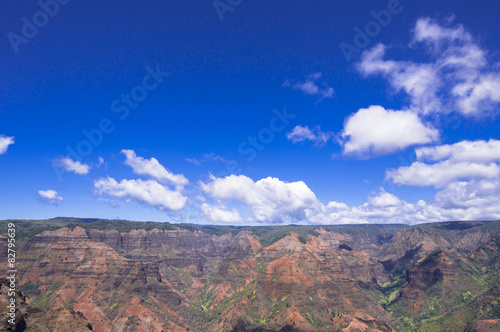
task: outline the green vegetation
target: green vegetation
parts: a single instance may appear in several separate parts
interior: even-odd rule
[[[109,308],[109,312],[112,313],[118,306],[120,304],[115,302],[111,304]]]
[[[256,291],[258,290],[254,289],[252,293],[251,299],[252,303],[255,299],[256,297]]]
[[[315,230],[321,227],[326,230],[353,235],[362,235],[374,243],[382,244],[390,239],[391,235],[410,226],[401,224],[387,225],[368,224],[358,225],[324,225],[320,226],[306,225],[266,226],[220,226],[185,224],[173,224],[166,222],[139,222],[123,220],[112,220],[93,218],[56,217],[51,219],[35,220],[16,220],[12,219],[0,221],[0,224],[12,222],[18,225],[17,238],[29,238],[47,230],[55,230],[65,226],[72,229],[77,226],[87,229],[114,230],[121,232],[128,232],[135,229],[151,230],[155,228],[165,230],[185,229],[191,231],[199,230],[211,235],[220,236],[229,233],[235,235],[244,230],[250,231],[257,236],[264,246],[268,246],[293,232],[307,240],[307,235],[318,236]],[[464,222],[431,223],[414,226],[410,229],[419,229],[433,232],[449,241],[453,241],[458,236],[465,231],[473,231],[486,230],[497,227],[494,221],[462,221]],[[497,240],[500,244],[500,235]]]
[[[184,272],[182,268],[178,268],[174,266],[171,266],[171,268],[175,270],[178,276],[185,282],[190,285],[192,284],[192,280],[190,275]]]
[[[257,261],[257,267],[258,273],[262,273],[264,269],[264,263],[263,261],[259,261],[258,263]]]
[[[320,227],[328,231],[332,231],[341,233],[345,233],[354,236],[363,234],[362,235],[377,243],[379,234],[387,234],[389,239],[391,234],[409,226],[405,225],[325,225],[319,226],[301,225],[290,225],[286,226],[260,226],[248,227],[245,229],[250,231],[256,235],[263,246],[268,246],[278,241],[291,233],[296,233],[299,237],[299,241],[306,243],[302,240],[307,240],[307,234],[316,237],[319,235],[316,231]]]
[[[498,247],[500,247],[500,235],[496,235],[494,239],[494,240]]]
[[[384,283],[381,287],[380,291],[373,289],[369,291],[369,292],[381,306],[387,309],[392,303],[396,301],[400,293],[400,289],[404,286],[405,282],[404,278],[404,274],[400,275],[393,276],[393,281]]]
[[[19,290],[23,292],[24,295],[31,298],[39,296],[41,293],[39,289],[39,285],[38,282],[34,283],[33,283],[30,281],[27,282],[27,283],[23,285],[18,287]]]
[[[137,327],[139,326],[138,321],[138,317],[136,316],[130,316],[132,317],[128,317],[128,319],[125,325],[126,325],[124,332],[129,332],[136,331]]]
[[[208,313],[209,312],[208,308],[209,308],[213,301],[213,297],[211,294],[207,293],[203,293],[203,294],[200,298],[200,306],[202,310],[204,313]]]
[[[308,312],[306,312],[304,316],[305,316],[306,320],[312,325],[310,326],[317,327],[316,322],[314,316]]]
[[[72,229],[78,226],[87,229],[110,230],[115,230],[119,232],[128,232],[135,229],[143,229],[148,231],[153,229],[166,230],[185,229],[193,232],[197,230],[202,231],[208,234],[220,236],[229,233],[235,235],[244,230],[249,231],[256,235],[263,246],[267,246],[278,241],[289,234],[294,233],[298,234],[302,242],[307,239],[307,235],[318,236],[318,234],[315,230],[321,227],[326,230],[355,235],[362,234],[377,243],[377,238],[378,234],[385,234],[389,236],[404,228],[408,225],[346,225],[324,226],[300,225],[274,226],[220,226],[185,224],[176,224],[156,222],[139,222],[123,220],[111,220],[92,218],[81,218],[57,217],[57,218],[38,220],[6,220],[0,221],[0,225],[3,223],[13,222],[18,226],[18,230],[17,234],[18,238],[29,238],[48,230],[55,230],[64,227],[68,227]]]
[[[47,220],[10,220],[0,221],[0,225],[3,229],[7,229],[6,224],[11,222],[16,225],[16,239],[30,238],[47,230],[54,230],[58,229],[62,227],[66,227],[68,223],[58,219],[49,219]]]
[[[436,249],[431,253],[424,258],[420,263],[420,266],[424,266],[430,263],[435,261],[435,260],[442,251],[441,248],[437,248],[439,249]]]
[[[176,255],[172,253],[171,249],[169,247],[165,246],[164,251],[164,256],[167,258],[174,258],[178,257]]]
[[[452,331],[474,331],[476,327],[474,321],[476,317],[473,310],[469,307],[462,310],[449,313],[441,316],[437,316],[426,320],[423,320],[420,325],[421,331],[431,332]]]
[[[242,290],[234,293],[231,297],[224,299],[218,306],[213,309],[213,314],[217,315],[221,314],[224,310],[233,305],[236,304],[239,299],[245,294],[252,289],[253,285],[252,281],[249,285]]]
[[[464,302],[468,302],[469,300],[473,298],[473,294],[469,291],[468,291],[464,293],[462,293],[462,299]]]
[[[151,222],[138,222],[122,220],[111,220],[91,218],[83,218],[57,217],[56,218],[39,220],[1,220],[0,225],[11,222],[16,224],[16,238],[29,238],[48,230],[55,230],[63,227],[67,227],[73,229],[78,226],[87,229],[110,230],[116,230],[120,232],[128,232],[135,229],[140,229],[151,230],[155,228],[162,230],[175,230],[178,226],[169,223]],[[179,227],[193,231],[197,229],[194,225],[185,224],[179,226]]]
[[[31,306],[32,305],[39,308],[43,310],[47,310],[49,307],[48,308],[48,303],[52,294],[64,284],[61,282],[55,282],[49,290],[41,296],[35,299],[31,302]]]

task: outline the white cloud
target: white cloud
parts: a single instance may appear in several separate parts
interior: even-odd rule
[[[421,186],[433,186],[437,188],[443,188],[452,182],[459,180],[483,179],[494,180],[500,178],[500,141],[493,139],[487,141],[480,140],[474,141],[465,140],[451,145],[443,145],[431,147],[423,147],[415,149],[417,161],[408,166],[386,171],[386,180],[391,180],[395,183],[400,185]]]
[[[457,162],[463,161],[485,163],[496,162],[500,162],[500,141],[495,139],[491,139],[488,141],[481,140],[471,141],[466,140],[450,145],[444,145],[429,147],[422,147],[415,150],[417,160],[438,161],[448,159]]]
[[[477,220],[500,219],[500,206],[498,203],[500,200],[500,181],[496,180],[471,180],[469,181],[456,181],[452,182],[445,188],[437,193],[432,201],[433,205],[441,212],[445,220]]]
[[[322,207],[321,211],[311,209],[307,211],[307,220],[313,224],[342,224],[365,223],[397,223],[414,224],[430,222],[457,220],[477,220],[496,219],[500,218],[500,207],[497,203],[500,199],[500,184],[493,188],[489,188],[490,192],[484,193],[484,183],[472,181],[470,182],[455,182],[443,190],[439,192],[428,202],[421,200],[414,204],[408,203],[381,189],[377,196],[369,197],[366,203],[358,206],[349,206],[343,203],[333,201]]]
[[[383,207],[396,206],[401,204],[402,203],[400,199],[394,195],[389,193],[385,192],[383,188],[381,188],[379,195],[373,197],[369,197],[368,199],[368,203],[373,206],[376,207]]]
[[[385,58],[387,51],[386,46],[379,44],[363,53],[358,68],[363,75],[380,75],[385,78],[396,92],[404,92],[409,98],[409,104],[400,110],[389,110],[377,105],[359,110],[348,118],[340,135],[344,140],[342,144],[345,155],[366,158],[393,153],[411,146],[433,143],[439,139],[439,131],[427,121],[436,119],[435,115],[456,112],[462,115],[475,116],[487,115],[496,112],[500,99],[500,66],[489,65],[485,51],[480,47],[471,34],[460,25],[449,27],[443,26],[428,18],[422,18],[417,21],[413,30],[410,46],[423,48],[429,56],[428,62],[400,61]],[[286,136],[295,143],[310,140],[319,144],[328,139],[334,133],[322,133],[318,127],[311,129],[307,127],[298,126]],[[322,76],[318,74],[309,76],[306,82],[292,84],[288,81],[283,85],[299,89],[308,94],[318,93],[319,89],[315,82]]]
[[[435,141],[439,138],[439,132],[431,126],[423,123],[416,114],[409,111],[401,111],[387,110],[380,106],[371,106],[366,109],[361,109],[347,119],[341,134],[345,140],[344,147],[344,154],[362,157],[368,157],[388,154],[396,151],[401,150],[413,145],[429,143]]]
[[[149,180],[145,181],[141,180],[122,180],[119,182],[112,178],[108,177],[94,181],[94,186],[98,195],[106,194],[117,197],[124,198],[133,199],[151,206],[157,207],[161,209],[166,209],[176,211],[181,210],[185,206],[187,199],[179,192],[170,190],[165,186],[153,180]]]
[[[207,154],[203,154],[203,157],[199,159],[195,158],[185,158],[185,160],[198,166],[208,161],[219,162],[228,163],[232,160],[228,160],[223,157],[218,155],[214,153],[205,153]]]
[[[48,204],[57,206],[59,202],[63,201],[63,197],[59,196],[57,192],[53,190],[39,190],[38,193],[40,199],[44,204]]]
[[[302,142],[307,140],[315,143],[315,145],[319,145],[321,146],[325,144],[329,141],[336,136],[334,132],[325,132],[321,131],[320,127],[317,126],[311,129],[307,126],[303,126],[297,125],[292,131],[286,134],[287,139],[292,141],[294,143]]]
[[[415,204],[409,203],[386,191],[382,188],[376,193],[367,197],[366,202],[358,206],[350,206],[340,201],[331,201],[326,205],[320,202],[304,182],[287,183],[275,178],[267,178],[256,181],[242,175],[232,175],[224,178],[211,178],[209,183],[200,183],[201,190],[208,194],[209,199],[217,201],[215,205],[208,204],[203,198],[199,207],[203,217],[210,221],[226,223],[243,223],[242,210],[248,209],[252,216],[244,220],[253,223],[257,222],[270,223],[305,222],[312,224],[394,223],[416,224],[420,223],[453,220],[491,219],[500,218],[500,207],[497,203],[500,199],[500,180],[484,180],[452,181],[445,186],[428,202],[421,200]],[[238,207],[230,210],[225,207],[229,201]]]
[[[62,157],[56,160],[55,161],[56,165],[65,169],[67,172],[71,172],[80,175],[85,175],[89,173],[91,167],[88,165],[79,161],[75,161],[70,158],[64,157]]]
[[[385,60],[383,59],[386,50],[385,46],[379,44],[370,50],[363,52],[362,56],[362,60],[358,67],[361,72],[366,75],[380,74],[387,78],[396,91],[404,91],[411,97],[411,108],[425,114],[437,111],[442,107],[439,99],[437,93],[442,84],[441,78],[439,76],[436,68],[429,64],[415,64],[410,62]]]
[[[489,69],[486,53],[474,40],[471,34],[466,31],[461,24],[453,28],[442,27],[432,20],[425,18],[418,21],[415,28],[414,35],[415,42],[425,42],[431,45],[431,51],[437,56],[434,66],[442,71],[442,77],[447,77],[451,87],[451,96],[460,112],[466,115],[480,115],[487,111],[491,111],[500,101],[500,73]]]
[[[470,35],[466,33],[462,26],[459,26],[455,28],[446,28],[439,25],[433,21],[429,18],[422,18],[417,21],[413,32],[414,34],[414,39],[419,42],[426,41],[434,44],[435,49],[439,49],[440,44],[438,43],[446,40],[451,41],[465,38],[470,39]]]
[[[393,88],[397,91],[403,91],[410,97],[411,103],[410,108],[422,114],[448,113],[456,111],[464,115],[479,116],[489,112],[493,112],[500,101],[500,72],[492,70],[493,66],[489,65],[486,56],[486,52],[475,42],[473,37],[460,25],[451,28],[442,26],[428,18],[420,18],[414,27],[411,45],[416,46],[423,45],[430,56],[430,61],[426,63],[419,63],[407,61],[384,60],[386,47],[380,44],[369,50],[364,52],[358,67],[361,72],[366,75],[378,74],[387,78]]]
[[[311,209],[307,211],[307,217],[310,223],[317,224],[342,224],[365,223],[412,223],[432,220],[432,216],[422,209],[421,205],[410,204],[401,200],[392,194],[385,192],[382,187],[377,196],[368,197],[367,202],[359,206],[355,206],[351,207],[344,203],[333,201],[322,207],[320,211]],[[425,216],[420,215],[423,211]]]
[[[313,95],[318,96],[320,100],[327,98],[334,98],[334,89],[325,82],[318,84],[318,80],[322,77],[322,73],[319,72],[309,75],[306,80],[307,81],[301,82],[292,83],[288,80],[283,83],[283,87],[288,87],[299,90],[303,93],[309,95]]]
[[[450,183],[441,191],[436,194],[434,198],[434,203],[442,208],[451,209],[485,208],[491,205],[493,206],[498,205],[500,193],[500,181],[482,180],[472,180],[468,182],[464,181],[455,181]]]
[[[194,158],[185,158],[185,160],[198,166],[201,165],[201,160]]]
[[[190,182],[181,174],[174,174],[166,169],[163,165],[160,164],[156,158],[146,159],[141,157],[137,157],[135,152],[132,150],[128,150],[124,149],[120,152],[126,155],[126,159],[125,164],[131,167],[136,174],[141,175],[147,175],[151,177],[160,181],[170,183],[176,186],[177,189],[181,189]]]
[[[229,162],[229,160],[225,159],[225,158],[218,155],[214,153],[206,153],[208,154],[204,154],[203,156],[205,160],[209,160],[217,162],[217,161],[224,162]]]
[[[494,163],[490,163],[486,164],[470,162],[454,162],[450,160],[446,160],[433,164],[427,164],[420,162],[415,162],[409,166],[387,171],[386,176],[386,180],[391,180],[395,183],[401,185],[420,186],[418,187],[433,186],[437,188],[442,188],[454,180],[479,178],[494,179],[498,178],[500,174],[500,167]]]
[[[206,203],[202,203],[200,207],[204,217],[208,220],[215,222],[232,223],[230,224],[238,223],[242,223],[243,221],[240,215],[238,210],[234,209],[232,211],[228,211],[226,208],[218,206],[214,206]]]
[[[315,195],[307,186],[304,182],[300,181],[290,183],[281,181],[277,178],[268,177],[255,182],[251,179],[243,175],[231,175],[224,178],[216,178],[211,176],[209,183],[200,182],[200,186],[203,191],[208,194],[214,199],[227,202],[234,201],[242,204],[249,208],[253,215],[253,220],[260,222],[279,223],[285,220],[305,220],[305,210],[317,206],[320,204]]]
[[[96,167],[99,168],[104,164],[104,160],[100,155],[98,158],[98,165],[97,163]]]
[[[7,152],[8,146],[14,144],[14,137],[10,137],[2,135],[0,135],[0,155],[3,154],[5,154]]]
[[[472,114],[479,113],[483,110],[492,110],[500,101],[500,75],[491,73],[489,74],[484,74],[475,78],[475,79],[456,86],[453,90],[454,95],[458,98],[457,105],[464,114]]]

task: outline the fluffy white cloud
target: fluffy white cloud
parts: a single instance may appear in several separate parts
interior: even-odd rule
[[[444,145],[429,147],[423,147],[415,149],[417,160],[424,161],[438,161],[448,159],[455,162],[461,162],[465,161],[469,162],[488,163],[500,161],[500,141],[495,139],[491,139],[487,141],[482,140],[472,141],[465,140],[451,145]]]
[[[400,61],[400,62],[383,59],[386,50],[385,46],[379,44],[370,50],[363,52],[362,60],[358,67],[361,72],[366,75],[380,74],[387,78],[395,90],[407,92],[411,99],[411,108],[419,111],[423,113],[429,113],[434,111],[438,111],[441,107],[441,103],[436,94],[442,85],[441,77],[440,79],[436,68],[429,64],[414,64],[410,62]]]
[[[500,217],[500,171],[500,141],[492,139],[488,141],[479,140],[475,141],[462,141],[454,144],[429,147],[422,147],[415,150],[417,161],[408,166],[386,171],[386,178],[397,184],[413,186],[433,186],[439,190],[431,201],[422,205],[419,213],[430,220],[449,220],[494,219]]]
[[[417,161],[408,166],[386,171],[386,179],[400,185],[421,186],[433,186],[437,188],[443,188],[452,182],[459,180],[484,179],[493,180],[500,178],[500,141],[492,139],[487,142],[482,140],[474,141],[463,141],[450,145],[443,145],[431,147],[422,147],[416,149]]]
[[[498,203],[500,200],[500,181],[496,180],[471,180],[469,181],[456,181],[452,182],[442,190],[437,193],[431,203],[441,212],[444,220],[477,220],[500,219],[500,206]]]
[[[403,91],[410,97],[411,103],[410,108],[423,114],[440,113],[448,113],[455,110],[462,114],[478,116],[495,110],[495,106],[500,102],[500,73],[492,70],[485,56],[486,52],[479,47],[472,36],[460,25],[451,28],[442,26],[428,18],[421,18],[417,22],[413,31],[412,46],[424,45],[432,60],[424,64],[406,61],[385,60],[386,47],[380,44],[362,54],[362,62],[357,66],[361,72],[366,75],[378,74],[387,78],[393,88],[397,91]]]
[[[401,200],[392,194],[388,193],[381,189],[377,195],[368,197],[367,202],[359,206],[350,207],[344,203],[333,201],[322,207],[320,211],[311,209],[307,211],[307,218],[310,223],[317,224],[342,224],[365,223],[404,223],[413,224],[419,222],[439,220],[439,215],[437,218],[424,208],[425,204],[423,201],[418,204],[410,204]]]
[[[409,98],[409,104],[401,110],[387,110],[380,106],[372,106],[359,110],[348,118],[340,135],[344,139],[343,146],[344,154],[362,158],[366,158],[393,153],[413,145],[421,145],[436,142],[439,138],[439,131],[426,121],[434,119],[436,114],[445,114],[455,111],[463,115],[479,116],[495,112],[500,101],[500,72],[493,70],[486,57],[486,53],[474,40],[473,36],[460,25],[452,27],[445,27],[428,18],[421,18],[415,24],[410,45],[414,47],[423,47],[429,56],[429,62],[400,61],[385,59],[387,48],[381,43],[363,53],[358,68],[363,75],[380,75],[387,79],[389,83],[396,92],[404,92]],[[318,128],[312,129],[298,126],[286,136],[295,143],[308,140],[320,143],[330,137],[332,133],[322,133]],[[285,86],[291,86],[310,94],[318,93],[318,89],[314,82],[321,75],[309,77],[305,83],[295,85],[285,82]]]
[[[485,111],[492,110],[500,100],[500,73],[489,70],[485,52],[475,43],[473,37],[460,25],[453,28],[442,27],[432,20],[426,18],[418,21],[415,30],[415,42],[425,42],[431,45],[431,50],[438,56],[434,66],[447,73],[442,77],[448,77],[452,86],[451,93],[457,107],[465,115],[480,115]]]
[[[10,137],[2,135],[0,135],[0,155],[3,154],[5,154],[7,152],[8,146],[14,144],[14,137]]]
[[[454,182],[438,193],[428,202],[421,200],[414,204],[406,202],[382,190],[375,197],[368,197],[367,202],[359,206],[351,206],[338,202],[330,202],[319,211],[311,209],[307,211],[307,219],[310,224],[342,224],[365,223],[395,223],[416,224],[420,223],[456,220],[483,220],[500,218],[500,207],[497,203],[500,199],[500,185],[496,184],[494,189],[490,184],[487,193],[482,186],[489,186],[484,182],[472,182]]]
[[[301,82],[292,83],[288,80],[283,83],[283,87],[288,87],[299,90],[303,93],[309,95],[313,95],[318,96],[320,100],[327,98],[333,98],[334,94],[334,89],[325,82],[318,84],[318,80],[322,77],[322,73],[319,72],[309,75],[306,80],[307,81]]]
[[[57,206],[59,202],[63,201],[63,197],[59,196],[57,192],[53,190],[39,190],[38,193],[40,199],[43,203]]]
[[[450,183],[442,190],[437,193],[434,198],[434,203],[442,208],[451,209],[487,208],[489,205],[494,206],[498,205],[500,193],[500,181],[482,180],[472,180],[468,182],[464,181],[455,181]]]
[[[487,111],[491,111],[500,101],[500,72],[490,71],[486,57],[486,52],[479,47],[474,41],[472,36],[461,26],[452,29],[441,27],[429,19],[422,19],[417,24],[415,31],[416,41],[425,41],[432,44],[434,52],[439,55],[437,63],[452,81],[451,95],[455,102],[455,104],[462,113],[468,115],[480,115]],[[431,30],[435,32],[435,36],[426,32]]]
[[[429,18],[422,18],[417,21],[414,31],[414,36],[415,40],[419,42],[426,41],[433,43],[436,50],[441,48],[439,43],[446,40],[451,41],[465,38],[470,39],[470,35],[466,33],[462,26],[459,26],[455,28],[448,28],[440,26]]]
[[[98,195],[106,194],[117,197],[124,198],[133,199],[148,205],[164,209],[176,211],[181,210],[186,204],[187,198],[179,192],[170,190],[165,186],[153,180],[149,180],[145,181],[141,180],[122,180],[119,182],[112,178],[108,177],[94,181],[94,187]]]
[[[238,210],[234,209],[231,211],[227,210],[224,206],[216,206],[205,203],[203,203],[200,207],[204,217],[208,220],[215,222],[232,223],[230,224],[238,223],[242,223],[243,221]]]
[[[368,202],[371,206],[378,207],[387,207],[400,205],[402,203],[400,199],[394,195],[386,192],[382,188],[378,196],[370,197],[368,198]]]
[[[75,161],[70,158],[64,157],[62,157],[56,160],[55,159],[55,164],[60,167],[64,168],[67,172],[71,172],[80,175],[85,175],[89,173],[91,167],[88,164],[82,163],[79,161]]]
[[[287,139],[288,139],[295,143],[306,141],[311,141],[320,146],[325,144],[333,138],[335,137],[335,133],[331,132],[325,132],[321,131],[320,127],[316,126],[315,128],[311,129],[307,126],[303,126],[297,125],[292,131],[286,134]]]
[[[208,183],[200,183],[201,190],[208,194],[209,199],[219,201],[214,206],[202,200],[199,207],[203,217],[210,221],[225,223],[243,223],[242,209],[248,209],[253,217],[244,219],[250,222],[278,223],[295,222],[304,222],[312,224],[392,223],[400,223],[413,224],[439,221],[500,218],[500,207],[497,203],[500,199],[500,180],[486,180],[452,181],[445,186],[428,202],[421,200],[415,204],[409,203],[386,191],[382,188],[376,193],[367,197],[366,202],[358,206],[350,206],[340,201],[332,201],[325,205],[318,201],[314,193],[302,182],[287,183],[275,178],[266,178],[255,182],[248,177],[231,175],[225,178],[211,178]],[[224,205],[230,201],[238,207],[230,210]]]
[[[260,222],[279,223],[288,220],[304,220],[306,216],[305,210],[312,208],[319,207],[320,204],[315,195],[304,182],[300,181],[290,183],[281,181],[277,178],[268,177],[255,182],[251,179],[243,175],[231,175],[224,178],[216,178],[211,176],[209,183],[199,183],[202,190],[216,200],[228,202],[233,201],[241,203],[250,209],[253,215],[253,220]]]
[[[450,160],[446,160],[433,164],[427,164],[420,162],[415,162],[409,166],[387,171],[386,176],[386,180],[391,180],[395,183],[400,185],[421,186],[433,186],[437,188],[442,188],[452,181],[460,179],[469,179],[478,178],[495,179],[499,177],[500,173],[500,167],[495,163],[486,164],[470,162],[454,162]]]
[[[456,86],[453,90],[454,95],[458,98],[457,105],[464,114],[474,114],[479,113],[483,110],[492,110],[500,101],[500,75],[496,73],[489,73],[478,76],[469,81]]]
[[[361,109],[346,120],[341,136],[345,139],[344,148],[344,153],[348,155],[353,155],[361,157],[367,157],[388,154],[405,148],[413,145],[429,143],[435,141],[439,138],[439,132],[431,126],[423,123],[416,114],[409,111],[401,111],[387,110],[380,106],[370,106],[369,108]]]
[[[135,152],[132,150],[128,150],[124,149],[121,151],[126,157],[125,165],[131,166],[135,174],[142,175],[147,175],[151,177],[160,181],[169,183],[175,185],[179,189],[181,189],[190,182],[181,174],[174,174],[166,169],[163,165],[160,164],[156,158],[146,159],[141,157],[137,157]]]

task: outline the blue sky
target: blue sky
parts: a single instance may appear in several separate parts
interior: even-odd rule
[[[497,29],[500,5],[490,0],[479,5],[466,1],[281,1],[275,2],[232,0],[186,2],[162,1],[99,1],[44,0],[0,3],[0,74],[0,219],[69,216],[218,224],[267,224],[418,223],[431,221],[500,218],[500,119],[500,38]]]

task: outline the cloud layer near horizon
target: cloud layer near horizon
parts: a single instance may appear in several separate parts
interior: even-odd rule
[[[420,62],[387,59],[388,47],[380,44],[364,52],[357,68],[363,76],[378,76],[386,80],[393,92],[402,96],[404,106],[396,110],[379,105],[370,105],[356,110],[346,117],[341,132],[322,131],[320,126],[296,126],[285,135],[292,143],[311,142],[319,148],[333,141],[340,142],[345,159],[368,159],[413,149],[417,160],[408,165],[385,170],[385,185],[370,193],[363,204],[351,206],[342,201],[342,197],[330,197],[323,203],[304,181],[287,182],[277,177],[252,178],[245,175],[210,176],[201,181],[193,182],[179,172],[171,171],[156,159],[137,156],[134,150],[122,149],[126,164],[138,178],[117,180],[109,176],[94,180],[93,187],[96,196],[106,195],[121,202],[129,203],[133,201],[171,213],[188,210],[196,216],[189,222],[202,221],[230,224],[250,223],[255,224],[307,223],[320,224],[379,223],[404,223],[411,224],[433,221],[500,218],[500,140],[460,139],[451,144],[441,144],[440,118],[453,112],[463,120],[488,118],[496,113],[500,99],[500,74],[488,63],[486,53],[462,26],[444,27],[427,17],[417,21],[411,35],[410,47],[423,49],[430,61]],[[305,81],[285,82],[284,86],[321,99],[333,97],[333,88],[321,81],[321,73],[308,76]],[[432,188],[433,192],[431,199],[408,202],[386,190],[392,184],[399,186]],[[58,161],[67,171],[82,175],[89,173],[90,165],[60,157]],[[39,196],[50,204],[55,205],[63,199],[54,191],[39,191]],[[226,158],[213,154],[206,154],[200,159],[189,158],[189,162],[199,165],[210,160],[227,162]],[[5,152],[14,139],[0,136],[0,154]]]
[[[381,223],[404,223],[411,224],[434,221],[500,218],[500,207],[495,202],[500,201],[500,180],[498,148],[500,141],[492,140],[486,141],[463,141],[455,144],[416,148],[415,153],[418,160],[409,166],[386,170],[386,179],[398,185],[417,186],[431,186],[438,189],[433,198],[427,201],[421,200],[415,204],[409,203],[382,188],[368,196],[365,203],[358,206],[352,206],[337,200],[322,203],[304,181],[288,182],[275,177],[269,177],[256,180],[244,175],[230,175],[223,177],[210,176],[207,180],[193,184],[186,178],[181,182],[187,184],[187,194],[183,194],[184,187],[173,189],[155,179],[123,179],[118,181],[111,177],[100,178],[94,181],[94,191],[97,196],[105,195],[126,203],[133,201],[156,208],[166,213],[181,212],[187,207],[198,216],[198,220],[227,224],[260,224],[304,223],[321,224]],[[63,199],[55,191],[39,191],[42,202],[56,206]],[[164,167],[158,161],[152,165],[163,174]],[[141,172],[145,177],[152,177],[153,171]],[[141,163],[144,159],[136,156],[131,149],[128,156],[135,156]],[[128,157],[124,164],[131,162]]]

